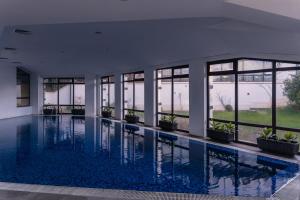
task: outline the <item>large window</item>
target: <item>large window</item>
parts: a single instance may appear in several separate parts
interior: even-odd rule
[[[123,118],[128,112],[128,110],[133,110],[135,114],[136,115],[140,117],[140,122],[143,123],[144,121],[144,72],[136,72],[132,73],[129,73],[123,74]]]
[[[17,68],[17,107],[23,107],[30,106],[30,74],[26,72],[21,69]]]
[[[70,114],[74,108],[84,109],[85,105],[85,85],[84,78],[44,78],[44,108],[55,108],[58,112],[58,114]]]
[[[287,62],[281,62],[274,60],[252,59],[246,59],[242,58],[208,63],[208,127],[212,120],[222,122],[233,122],[236,126],[236,132],[235,137],[236,141],[240,141],[255,144],[258,135],[264,127],[272,127],[274,131],[280,138],[285,131],[291,131],[296,133],[300,139],[300,67],[299,63]]]
[[[110,108],[112,111],[112,116],[114,116],[115,110],[115,89],[114,76],[103,76],[105,77],[101,77],[101,111],[102,111],[106,108]]]
[[[175,116],[178,124],[178,129],[184,131],[188,131],[189,125],[189,70],[188,66],[180,66],[178,67],[159,69],[156,72],[157,101],[156,106],[157,111],[156,122],[158,123],[162,116],[171,115]]]

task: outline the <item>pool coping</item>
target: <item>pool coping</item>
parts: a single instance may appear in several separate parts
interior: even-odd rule
[[[264,199],[271,200],[279,200],[279,197],[285,194],[294,194],[298,191],[294,191],[293,186],[296,182],[300,182],[300,171],[296,176],[287,181],[287,183],[277,190],[272,196],[268,198],[256,197],[228,196],[199,194],[177,193],[165,192],[155,192],[130,190],[108,189],[94,188],[74,187],[60,186],[46,185],[30,184],[20,183],[0,182],[0,191],[9,191],[37,193],[53,194],[76,196],[91,197],[122,199],[190,199],[210,199],[241,200],[254,199],[260,200]],[[293,163],[299,164],[299,161],[287,158],[269,154],[261,152],[257,152],[252,150],[246,149],[226,144],[222,144],[208,140],[189,136],[178,133],[161,131],[161,130],[150,127],[142,126],[140,125],[131,124],[129,125],[141,127],[148,130],[156,131],[187,139],[216,145],[249,153],[268,157]],[[108,119],[109,120],[123,124],[129,124],[123,121],[114,119]],[[101,117],[98,116],[90,118],[96,118],[107,119]],[[43,115],[32,115],[35,116],[45,116]]]
[[[90,188],[74,187],[59,186],[45,185],[40,185],[30,184],[16,183],[0,182],[0,191],[8,191],[38,193],[44,194],[63,195],[89,197],[103,198],[112,199],[152,199],[174,199],[186,200],[191,199],[195,200],[200,199],[198,200],[208,199],[212,200],[216,199],[233,200],[271,200],[271,198],[254,197],[232,196],[225,196],[210,194],[209,195],[203,194],[174,193],[166,192],[155,192],[143,191],[129,190],[107,189]]]

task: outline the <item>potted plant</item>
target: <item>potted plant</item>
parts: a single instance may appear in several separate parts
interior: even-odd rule
[[[125,115],[125,119],[127,123],[135,124],[139,122],[139,116],[135,115],[135,112],[132,110],[128,110],[128,114]]]
[[[177,130],[177,125],[178,127],[176,120],[176,116],[172,115],[166,115],[168,116],[163,115],[159,121],[159,126],[162,130],[167,131],[173,131]]]
[[[223,124],[213,121],[212,120],[211,127],[212,128],[208,128],[207,131],[207,137],[208,137],[215,140],[222,142],[229,143],[233,141],[234,141],[234,134],[235,126],[231,123],[221,123]]]
[[[43,114],[46,115],[56,115],[57,113],[57,111],[55,107],[48,107],[48,106],[43,109]]]
[[[257,141],[258,147],[264,151],[266,151],[274,153],[282,154],[290,156],[293,156],[298,153],[299,149],[299,144],[296,140],[297,138],[295,134],[291,132],[287,132],[285,133],[283,138],[282,139],[278,139],[277,135],[272,134],[272,129],[270,128],[265,128],[257,139]]]
[[[107,118],[111,118],[112,114],[112,109],[110,107],[107,107],[103,108],[103,109],[101,113],[102,117]]]
[[[85,115],[85,110],[81,105],[80,107],[76,106],[78,107],[74,107],[71,112],[73,116],[74,115]]]

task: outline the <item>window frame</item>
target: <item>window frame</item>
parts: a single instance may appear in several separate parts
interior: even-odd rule
[[[30,73],[26,71],[21,68],[17,67],[16,70],[16,77],[17,85],[18,87],[18,82],[20,77],[18,76],[26,77],[26,83],[21,83],[24,84],[28,85],[28,96],[18,96],[18,93],[16,96],[16,100],[17,100],[16,104],[17,108],[28,107],[32,106],[31,105],[31,86],[30,77]],[[28,104],[24,105],[18,105],[18,100],[20,99],[24,99],[28,100]]]
[[[111,106],[110,97],[110,85],[113,84],[115,88],[115,79],[114,81],[115,76],[113,75],[106,75],[108,76],[103,76],[100,78],[101,92],[100,90],[101,100],[101,111],[105,110],[103,109],[105,108],[109,108],[115,110],[115,107],[113,106]],[[108,85],[108,106],[102,106],[104,105],[103,103],[104,101],[103,96],[103,85]],[[105,79],[109,80],[106,82],[104,82]],[[114,80],[112,81],[111,82],[111,77]],[[114,95],[115,97],[115,94]]]
[[[265,127],[273,129],[273,134],[276,134],[277,130],[284,131],[289,131],[296,132],[300,133],[300,129],[294,128],[285,127],[277,126],[277,115],[276,98],[277,94],[276,87],[277,72],[284,71],[300,70],[300,61],[292,61],[269,59],[254,58],[244,57],[240,57],[238,58],[220,60],[209,62],[207,62],[207,73],[206,82],[207,86],[206,90],[207,102],[207,110],[206,112],[207,116],[206,125],[208,129],[210,126],[210,122],[213,120],[217,122],[229,123],[230,122],[235,125],[235,133],[234,141],[236,142],[253,146],[257,146],[257,143],[252,143],[248,141],[239,140],[239,125],[243,126],[247,126],[259,128],[265,128]],[[239,81],[238,76],[242,74],[265,73],[269,73],[267,72],[271,72],[272,81],[271,82],[272,87],[271,91],[272,91],[271,115],[272,119],[271,121],[271,125],[265,125],[252,123],[242,122],[239,121],[238,110],[239,103],[238,98]],[[234,86],[234,91],[235,95],[234,100],[235,104],[234,111],[234,120],[227,120],[215,119],[210,117],[210,89],[209,85],[210,77],[215,76],[221,76],[223,75],[234,75],[235,79]],[[238,60],[250,60],[270,62],[272,63],[272,67],[268,69],[260,69],[240,71],[238,69]],[[233,62],[233,70],[223,71],[210,71],[210,65],[217,64],[225,63],[228,62]],[[294,67],[289,67],[277,68],[277,63],[288,63],[298,65]]]
[[[156,86],[155,84],[156,90],[156,115],[155,113],[156,125],[158,128],[159,124],[159,115],[171,115],[177,117],[184,118],[188,118],[189,120],[189,115],[185,115],[175,114],[174,111],[174,79],[179,78],[188,78],[189,80],[189,72],[188,74],[174,75],[174,71],[177,69],[181,69],[188,68],[189,70],[189,65],[182,65],[178,66],[168,67],[160,68],[156,69],[155,77],[156,81],[155,79]],[[158,111],[159,104],[158,99],[158,94],[159,90],[158,85],[158,80],[162,80],[164,79],[171,79],[171,113],[161,112]],[[158,77],[158,71],[161,70],[167,70],[165,69],[170,69],[171,71],[171,75],[167,77]],[[178,129],[177,130],[177,131],[186,132],[188,133],[189,131],[190,130]]]
[[[60,112],[61,109],[59,108],[69,106],[73,109],[77,107],[84,108],[85,110],[85,105],[82,105],[74,104],[75,98],[75,85],[85,85],[85,80],[83,77],[73,77],[75,78],[65,77],[58,78],[56,77],[47,77],[43,79],[43,108],[51,107],[55,107],[57,110],[57,114],[70,114],[72,113]],[[73,96],[72,100],[72,104],[60,104],[59,101],[60,103],[59,85],[66,85],[68,84],[72,85],[72,91],[71,95]],[[44,85],[56,85],[57,87],[57,104],[49,104],[45,105],[45,98]],[[46,79],[56,79],[56,81],[54,82],[45,82]],[[83,79],[84,81],[82,82],[76,82],[75,79]],[[61,81],[64,80],[70,80],[70,82],[66,81]]]
[[[122,118],[125,119],[125,111],[131,110],[135,112],[140,112],[144,114],[144,110],[135,109],[135,82],[141,82],[141,80],[144,84],[144,90],[145,88],[145,77],[141,78],[136,78],[135,74],[141,74],[145,75],[144,71],[138,71],[134,72],[124,73],[122,75],[122,112]],[[133,107],[132,109],[126,108],[125,107],[125,85],[126,81],[128,84],[129,82],[133,83]],[[125,76],[130,74],[133,75],[133,79],[131,80],[126,80],[125,82]],[[140,121],[139,119],[139,123],[144,124],[144,121]],[[144,103],[144,109],[145,107],[145,101]]]

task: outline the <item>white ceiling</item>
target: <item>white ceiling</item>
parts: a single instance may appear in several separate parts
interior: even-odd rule
[[[300,53],[300,21],[296,17],[292,17],[277,13],[275,9],[265,11],[267,3],[262,6],[251,4],[247,1],[231,0],[226,1],[222,0],[131,0],[124,1],[116,0],[53,0],[49,1],[31,0],[0,0],[0,26],[6,27],[0,39],[0,57],[8,57],[8,60],[0,61],[0,65],[20,61],[27,69],[45,76],[57,76],[82,75],[86,73],[108,73],[118,70],[124,71],[145,66],[149,66],[202,57],[243,52],[292,55],[297,57]],[[32,31],[32,35],[22,35],[14,33],[15,27]],[[15,47],[17,51],[5,51],[2,47]],[[98,30],[103,34],[94,34]],[[278,1],[276,6],[280,6]]]

